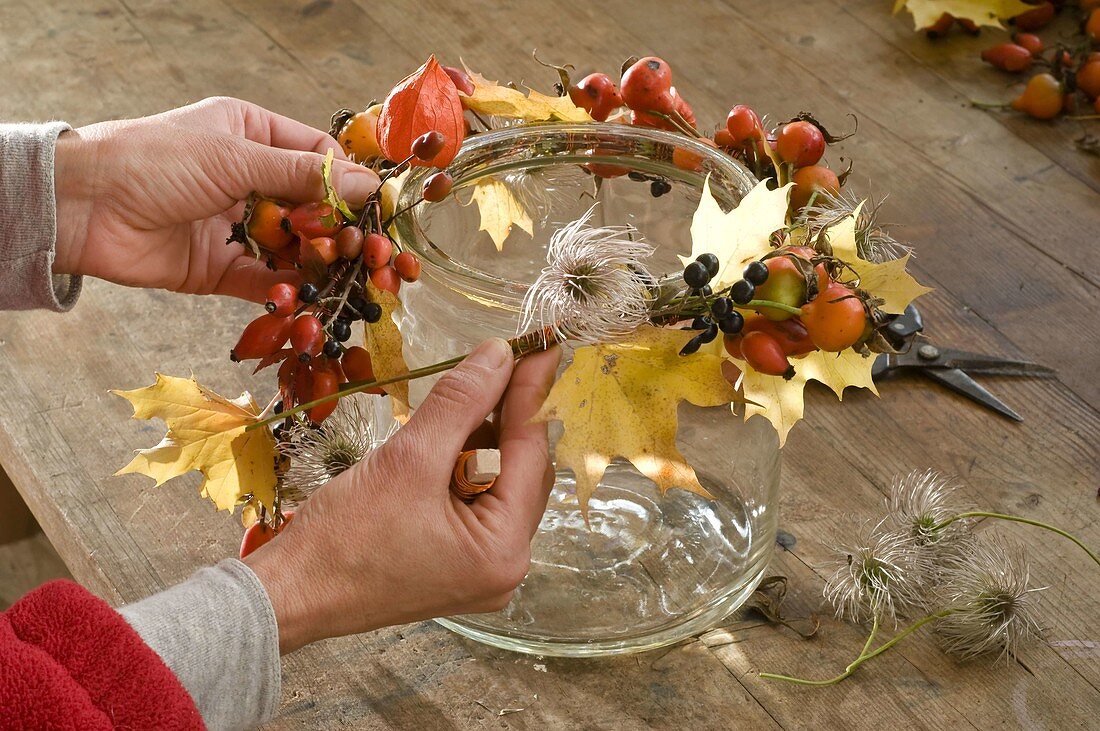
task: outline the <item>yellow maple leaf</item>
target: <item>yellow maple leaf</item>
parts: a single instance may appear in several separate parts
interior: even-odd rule
[[[530,214],[514,194],[510,186],[504,181],[488,176],[477,181],[473,191],[471,202],[477,205],[480,215],[480,225],[479,229],[488,233],[498,251],[502,251],[505,243],[514,225],[533,236],[533,221]]]
[[[761,374],[742,361],[734,361],[743,372],[738,384],[746,401],[745,420],[759,414],[770,421],[778,433],[780,446],[784,445],[790,430],[804,415],[804,389],[808,381],[815,380],[825,384],[842,400],[844,388],[849,386],[867,388],[878,395],[871,373],[875,357],[865,357],[850,348],[840,353],[817,351],[793,360],[795,375],[790,381],[778,376]]]
[[[592,119],[588,113],[574,104],[567,96],[559,97],[551,97],[533,90],[527,95],[516,89],[501,85],[467,69],[468,74],[474,87],[473,95],[459,94],[464,108],[482,114],[532,122],[547,121],[580,122],[591,122]]]
[[[895,14],[904,8],[912,14],[916,31],[923,29],[934,24],[945,12],[959,19],[971,20],[978,25],[1003,28],[1001,21],[1010,19],[1035,7],[1019,0],[896,0],[893,10]]]
[[[856,235],[856,225],[862,204],[851,214],[827,229],[827,236],[834,256],[844,261],[859,277],[859,287],[883,302],[879,308],[890,314],[901,314],[914,299],[933,290],[918,283],[906,270],[911,255],[907,253],[901,258],[880,263],[869,262],[859,257]]]
[[[366,285],[370,301],[379,304],[382,309],[382,317],[375,323],[364,323],[364,347],[370,355],[375,378],[381,380],[407,374],[409,370],[403,356],[401,334],[394,320],[394,312],[401,306],[398,298],[387,290],[380,289],[368,279]],[[409,385],[406,379],[382,387],[391,398],[393,414],[398,421],[406,421],[409,415]]]
[[[528,99],[532,104],[543,105],[549,110],[548,120],[566,122],[578,122],[582,123],[594,121],[587,111],[575,105],[569,96],[549,96],[532,89],[529,93]]]
[[[612,459],[620,456],[630,461],[642,474],[654,481],[662,493],[675,486],[711,498],[676,447],[677,407],[682,399],[698,406],[717,406],[741,399],[721,372],[722,359],[707,352],[682,357],[678,352],[695,333],[644,325],[625,342],[578,347],[572,362],[554,385],[534,421],[561,420],[565,431],[555,450],[558,467],[572,469],[576,478],[576,493],[583,514],[587,515],[587,504]]]
[[[131,402],[136,419],[160,418],[167,424],[168,432],[156,447],[139,451],[132,461],[115,474],[139,473],[154,478],[158,486],[170,479],[194,470],[202,472],[204,478],[200,487],[202,496],[210,499],[218,509],[232,511],[245,495],[251,494],[254,501],[270,508],[275,498],[275,443],[269,429],[245,430],[258,421],[259,410],[247,392],[237,399],[229,400],[204,387],[193,378],[165,376],[158,373],[152,386],[129,391],[111,391]]]
[[[764,180],[759,183],[728,213],[723,212],[712,193],[708,177],[690,228],[692,245],[690,257],[679,257],[685,265],[703,253],[712,253],[719,258],[719,270],[711,284],[716,291],[730,285],[741,278],[743,269],[750,261],[755,260],[772,250],[771,239],[773,232],[785,228],[788,205],[789,185],[770,191]]]

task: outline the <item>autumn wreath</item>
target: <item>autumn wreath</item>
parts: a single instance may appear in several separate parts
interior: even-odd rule
[[[691,148],[702,143],[736,159],[759,180],[735,208],[725,209],[706,184],[693,220],[683,222],[692,242],[675,277],[649,271],[650,246],[627,226],[595,227],[587,215],[563,226],[552,235],[545,268],[528,290],[513,349],[517,358],[566,340],[576,345],[574,360],[552,389],[537,418],[561,421],[565,433],[555,449],[559,469],[573,470],[582,511],[613,457],[625,458],[663,490],[674,487],[708,494],[676,446],[677,406],[683,400],[702,406],[732,405],[747,419],[760,416],[774,424],[781,444],[803,413],[803,388],[814,379],[841,395],[849,385],[873,390],[873,354],[892,350],[888,324],[926,290],[906,272],[910,252],[879,224],[874,203],[861,201],[823,161],[828,146],[838,141],[809,113],[773,126],[745,105],[734,106],[718,128],[701,131],[692,108],[676,90],[669,65],[657,57],[627,60],[617,82],[598,72],[573,83],[570,67],[552,67],[559,77],[554,95],[494,82],[468,70],[441,66],[434,57],[364,111],[341,110],[333,117],[333,134],[349,158],[378,172],[383,185],[360,209],[342,200],[329,182],[332,153],[322,169],[326,194],[320,201],[294,206],[254,195],[227,244],[247,248],[274,268],[295,269],[302,281],[273,287],[264,312],[246,326],[230,357],[277,371],[277,385],[262,409],[248,394],[226,400],[192,379],[159,375],[150,387],[118,393],[133,404],[135,418],[162,418],[169,428],[163,443],[140,452],[122,471],[146,474],[161,482],[194,469],[203,472],[202,494],[222,510],[242,509],[244,523],[277,533],[288,507],[367,454],[381,435],[370,434],[365,399],[389,398],[398,421],[409,415],[408,381],[452,368],[462,356],[410,371],[403,358],[399,321],[402,287],[416,286],[421,262],[392,236],[393,221],[416,212],[396,209],[397,190],[413,165],[439,169],[426,178],[417,207],[459,194],[447,169],[465,139],[501,126],[607,122],[664,129],[697,141],[672,154],[675,166],[695,170],[701,159]],[[498,177],[474,184],[471,199],[480,212],[481,228],[500,248],[513,230],[531,232],[540,194]],[[668,181],[623,167],[593,163],[576,166],[597,185],[607,177],[628,176],[658,197],[669,191]],[[362,345],[350,342],[356,328],[362,332]]]

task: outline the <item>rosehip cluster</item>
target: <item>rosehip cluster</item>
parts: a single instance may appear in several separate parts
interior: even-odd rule
[[[1061,3],[1045,1],[1009,21],[1017,28],[1010,42],[1000,43],[981,51],[981,59],[995,68],[1012,74],[1021,74],[1039,66],[1041,70],[1029,79],[1024,89],[1008,106],[1037,119],[1050,120],[1064,113],[1072,114],[1078,112],[1082,102],[1090,105],[1100,114],[1100,52],[1087,50],[1100,42],[1100,0],[1084,0],[1079,4],[1082,15],[1080,27],[1085,39],[1075,54],[1060,44],[1047,52],[1043,39],[1035,33],[1045,27],[1061,9]],[[977,104],[981,106],[1001,107],[996,104]]]
[[[248,208],[244,221],[235,225],[230,240],[244,243],[265,257],[273,269],[295,269],[303,280],[301,284],[279,283],[267,292],[266,313],[249,323],[229,355],[235,361],[260,359],[257,370],[280,362],[278,378],[282,407],[292,407],[336,394],[344,382],[375,380],[370,353],[360,346],[347,346],[354,322],[378,323],[384,315],[383,303],[372,300],[371,292],[385,290],[396,296],[403,282],[415,282],[421,274],[421,262],[412,252],[400,251],[388,234],[381,216],[380,193],[375,193],[357,215],[336,198],[292,206],[274,200],[258,198]],[[430,161],[447,143],[440,132],[428,132],[412,142],[412,157],[388,168],[387,176],[395,175],[415,158]],[[449,195],[452,185],[451,177],[441,170],[426,179],[422,200],[438,201]],[[306,414],[313,423],[321,423],[337,407],[335,398],[309,408]]]
[[[720,149],[741,160],[761,178],[774,176],[774,157],[794,170],[789,178],[794,184],[791,195],[791,206],[796,211],[802,209],[818,191],[838,195],[842,182],[836,173],[825,165],[820,164],[828,143],[838,141],[828,137],[820,125],[810,115],[802,115],[771,132],[766,131],[757,112],[745,105],[735,105],[726,118],[726,126],[715,133],[714,141]]]
[[[677,131],[696,128],[696,119],[692,108],[679,94],[673,85],[671,67],[662,59],[650,56],[637,60],[624,70],[618,86],[606,73],[591,73],[568,90],[570,98],[576,106],[585,109],[595,121],[605,121],[624,105],[631,110],[630,121],[635,125]]]
[[[279,371],[279,385],[283,403],[293,405],[333,394],[347,380],[372,380],[373,376],[369,354],[358,346],[345,349],[343,345],[352,336],[351,323],[359,319],[377,323],[383,314],[381,306],[360,296],[349,298],[341,305],[332,305],[320,299],[321,292],[315,284],[307,282],[299,286],[283,283],[274,285],[268,293],[267,313],[249,323],[230,355],[233,361],[261,359],[260,368],[282,361]],[[316,423],[323,421],[336,406],[333,400],[310,409],[308,416]]]
[[[683,274],[689,297],[704,298],[706,311],[692,321],[690,329],[702,331],[686,344],[680,354],[689,355],[715,339],[720,331],[724,334],[724,347],[731,356],[746,363],[758,372],[791,379],[795,372],[791,360],[815,351],[839,352],[867,340],[873,332],[867,306],[859,293],[847,285],[833,280],[829,272],[829,257],[822,257],[810,247],[786,246],[776,250],[760,261],[750,262],[743,272],[743,278],[715,295],[709,284],[718,273],[719,263],[714,254],[703,254],[685,267]]]
[[[724,127],[717,130],[712,139],[697,131],[697,120],[691,107],[675,89],[671,67],[663,59],[650,56],[635,61],[625,68],[618,85],[605,73],[591,73],[567,90],[571,100],[598,121],[604,121],[625,105],[630,111],[629,121],[632,125],[678,132],[691,136],[699,142],[722,150],[746,164],[760,180],[776,176],[774,159],[789,166],[794,187],[791,198],[793,210],[797,211],[804,207],[816,192],[838,193],[842,183],[841,178],[821,161],[828,143],[835,142],[811,116],[804,114],[770,132],[765,129],[759,116],[749,106],[737,105],[730,110]],[[603,178],[612,178],[630,173],[633,179],[651,181],[651,193],[658,198],[672,189],[666,180],[657,180],[621,165],[593,162],[583,166],[590,172]],[[685,170],[700,170],[703,154],[686,146],[672,150],[672,163]],[[599,155],[602,151],[596,148],[592,154]]]

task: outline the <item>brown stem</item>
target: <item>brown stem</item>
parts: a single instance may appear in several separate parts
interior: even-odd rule
[[[419,199],[410,204],[398,211],[397,211],[380,224],[383,231],[398,217],[402,215],[426,200],[421,196]]]
[[[353,394],[404,381],[414,380],[449,370],[461,363],[469,353],[385,379],[349,382],[333,394],[297,405],[278,414],[262,418],[246,427],[245,431],[249,431],[283,419],[334,399]],[[532,331],[509,340],[514,357],[520,358],[545,350],[558,342],[548,327],[542,330]]]

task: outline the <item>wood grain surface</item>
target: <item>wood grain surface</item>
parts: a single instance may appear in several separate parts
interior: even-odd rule
[[[806,421],[795,429],[785,450],[780,526],[790,536],[772,568],[789,577],[788,617],[822,616],[821,631],[812,641],[751,618],[732,617],[726,631],[655,653],[608,660],[568,661],[527,657],[484,648],[426,622],[322,643],[284,658],[284,705],[272,728],[454,729],[991,728],[1097,728],[1100,705],[1100,574],[1073,546],[1028,529],[984,525],[1026,542],[1044,597],[1045,640],[1002,666],[949,661],[927,634],[918,635],[837,688],[803,689],[759,680],[760,669],[823,677],[837,672],[857,654],[863,630],[829,618],[821,593],[821,569],[837,536],[880,507],[892,474],[921,466],[958,474],[975,505],[1055,523],[1100,546],[1099,317],[1100,162],[1072,149],[1079,124],[1052,125],[970,108],[967,99],[1007,96],[1003,77],[976,62],[977,50],[997,34],[930,44],[882,0],[823,0],[783,4],[764,0],[467,2],[167,0],[0,0],[0,119],[64,119],[75,125],[148,114],[217,94],[238,96],[322,128],[339,106],[362,107],[433,53],[493,77],[552,84],[530,54],[610,73],[629,55],[660,54],[673,65],[676,85],[708,125],[736,103],[747,103],[779,120],[807,109],[838,130],[859,123],[858,134],[838,149],[856,162],[851,184],[860,192],[890,196],[884,211],[917,250],[916,273],[937,291],[922,301],[929,335],[947,345],[1038,360],[1059,369],[1057,380],[989,379],[988,386],[1027,418],[1023,424],[1009,423],[930,383],[902,379],[883,384],[881,398],[851,392],[840,407],[824,389],[810,389]],[[253,309],[244,303],[128,289],[91,281],[72,314],[0,314],[0,460],[75,578],[114,604],[136,600],[236,551],[240,523],[198,498],[192,477],[155,489],[143,477],[110,478],[134,448],[158,441],[159,425],[129,420],[128,406],[106,390],[147,385],[154,371],[201,374],[208,385],[227,395],[259,386],[224,356]]]

